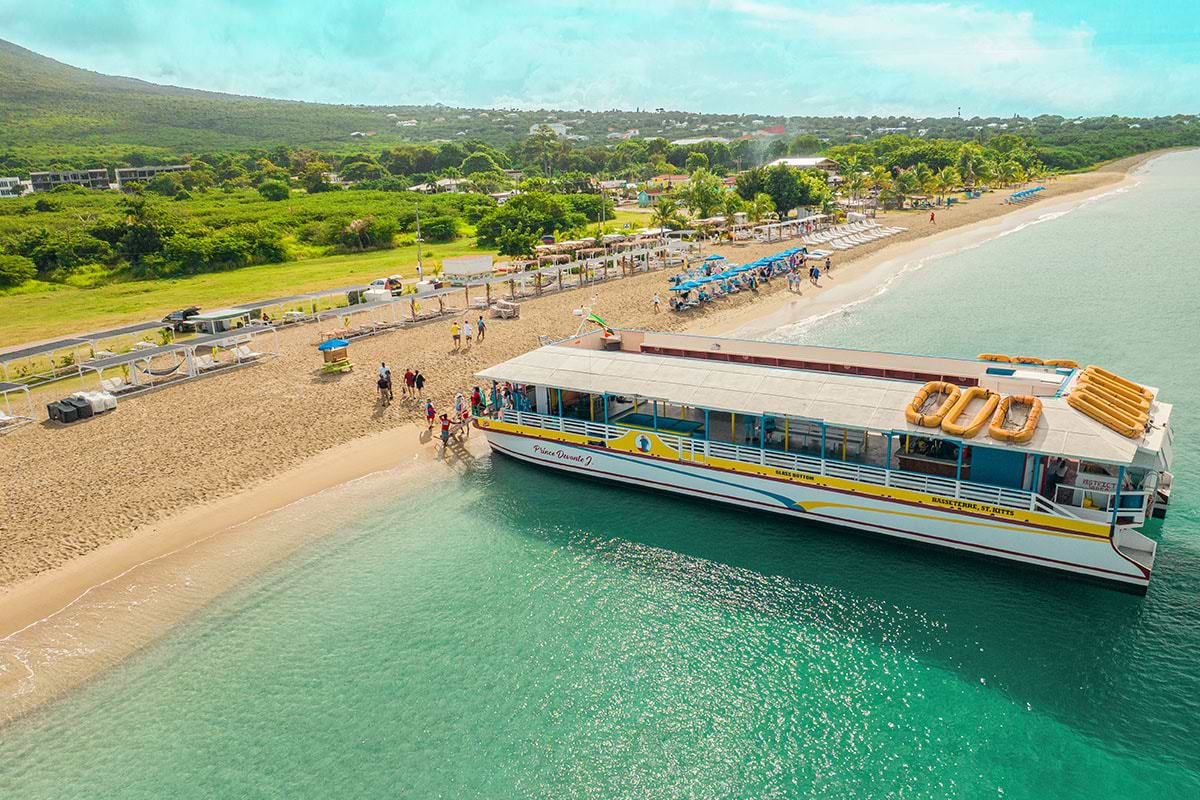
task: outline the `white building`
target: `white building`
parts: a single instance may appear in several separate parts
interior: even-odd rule
[[[774,160],[765,166],[772,167],[781,165],[799,169],[820,169],[830,173],[836,172],[837,166],[836,162],[828,158],[820,157],[785,157]]]
[[[549,129],[559,136],[565,136],[570,127],[566,124],[553,122],[537,123],[530,126],[529,133],[531,135],[537,133],[540,128],[545,127]]]
[[[0,177],[0,198],[14,197],[18,197],[22,195],[25,188],[18,177]]]

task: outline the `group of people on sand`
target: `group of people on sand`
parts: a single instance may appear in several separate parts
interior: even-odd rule
[[[825,257],[823,272],[819,263],[815,263],[808,267],[807,276],[809,283],[814,286],[820,288],[820,278],[823,276],[827,278],[831,278],[832,264],[831,258]],[[797,266],[788,274],[789,290],[797,293],[801,293],[804,278]]]
[[[451,438],[461,434],[462,438],[469,438],[470,425],[472,417],[488,414],[488,401],[486,395],[476,385],[466,398],[461,392],[455,394],[453,409],[439,414],[431,400],[426,400],[425,413],[428,430],[433,430],[435,423],[439,426],[439,436],[444,454]]]
[[[469,319],[465,319],[460,323],[456,320],[451,323],[451,335],[455,351],[471,347],[473,339],[476,335],[480,344],[485,340],[487,327],[483,316],[479,315],[474,327]]]
[[[426,380],[420,370],[410,367],[405,369],[402,380],[402,397],[421,399]],[[394,389],[392,372],[385,362],[381,362],[377,379],[377,387],[381,404],[388,405],[394,400]]]

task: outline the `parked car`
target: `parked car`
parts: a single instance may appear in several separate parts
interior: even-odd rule
[[[177,333],[194,331],[195,327],[188,320],[200,312],[200,308],[196,306],[186,308],[174,311],[165,316],[161,321],[166,324],[170,324],[173,330]]]

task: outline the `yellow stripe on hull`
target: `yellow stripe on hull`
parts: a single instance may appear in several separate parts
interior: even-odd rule
[[[999,522],[1016,523],[1008,525],[962,520],[964,524],[980,525],[1030,533],[1075,538],[1109,538],[1109,527],[1102,523],[1067,518],[1043,513],[939,496],[895,487],[887,487],[771,466],[751,464],[697,453],[694,457],[687,455],[681,460],[676,449],[666,444],[653,432],[629,431],[621,436],[604,442],[609,451],[648,456],[679,463],[694,463],[742,474],[776,479],[792,483],[922,506],[938,511],[956,511],[993,518]],[[571,444],[586,445],[600,440],[594,437],[481,418],[476,423],[482,428]],[[888,513],[932,519],[938,518],[909,512],[892,511]],[[1054,528],[1058,530],[1022,527],[1026,524]],[[848,504],[845,508],[862,508]],[[637,446],[641,438],[643,447]]]

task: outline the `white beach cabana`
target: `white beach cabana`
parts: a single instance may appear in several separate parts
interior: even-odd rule
[[[16,428],[34,421],[33,408],[30,392],[26,385],[8,382],[0,382],[0,434],[6,433]],[[24,403],[15,406],[11,397],[24,393]]]

